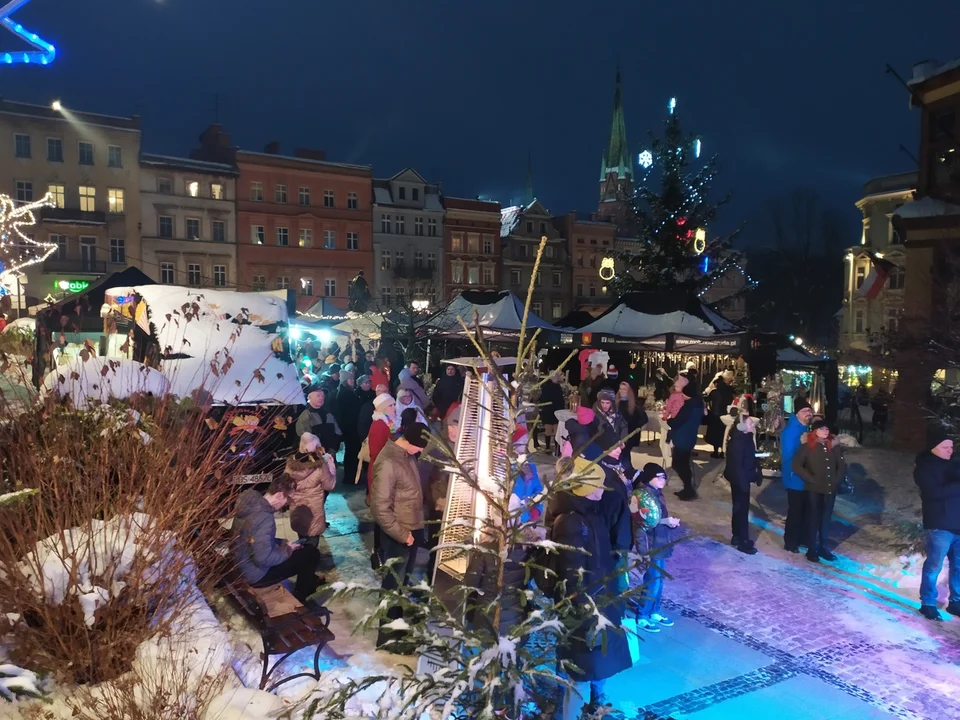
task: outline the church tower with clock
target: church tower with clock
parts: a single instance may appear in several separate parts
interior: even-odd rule
[[[629,213],[629,207],[632,202],[634,173],[631,155],[627,144],[622,96],[620,71],[618,66],[616,76],[612,122],[609,140],[602,157],[598,214],[599,219],[617,224],[618,228],[623,232]]]

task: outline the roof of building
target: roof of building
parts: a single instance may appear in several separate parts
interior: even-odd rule
[[[918,182],[918,173],[914,171],[876,177],[866,182],[863,187],[863,192],[864,196],[899,192],[904,191],[915,190]]]
[[[0,113],[25,116],[62,122],[69,122],[68,118],[63,115],[66,110],[78,121],[85,124],[140,132],[140,115],[127,116],[116,116],[75,110],[71,108],[62,110],[54,110],[51,105],[39,105],[8,100],[0,97]]]
[[[615,83],[614,103],[610,136],[607,148],[602,157],[602,164],[600,180],[604,181],[609,174],[614,173],[620,179],[633,178],[633,165],[626,137],[625,122],[622,100],[620,71],[618,67]]]
[[[916,64],[913,69],[913,76],[908,82],[909,87],[921,84],[929,80],[954,70],[960,69],[960,58],[945,63],[938,63],[934,61],[925,61]]]
[[[236,168],[228,164],[210,162],[155,154],[141,153],[140,158],[141,165],[180,169],[188,171],[217,175],[237,176]]]
[[[449,210],[452,209],[471,210],[481,212],[493,212],[500,213],[501,209],[499,203],[495,201],[485,201],[476,199],[442,196],[441,200],[445,208]]]
[[[372,167],[368,165],[361,165],[333,162],[295,156],[245,150],[237,150],[237,162],[247,157],[250,162],[257,162],[263,164],[295,167],[299,165],[316,166],[315,169],[320,170],[327,168],[334,172],[345,170],[353,171],[357,174],[372,175]]]
[[[414,171],[407,169],[389,179],[373,179],[373,203],[379,206],[393,206],[411,209],[418,209],[417,205],[410,201],[398,201],[393,198],[392,182],[397,178],[407,172],[412,172],[422,181],[422,177]],[[439,187],[423,181],[425,186],[423,210],[442,212],[444,208],[441,200]]]
[[[960,215],[960,205],[953,204],[931,197],[923,197],[914,202],[903,205],[895,211],[894,215],[903,218],[914,218],[929,217],[952,216]]]

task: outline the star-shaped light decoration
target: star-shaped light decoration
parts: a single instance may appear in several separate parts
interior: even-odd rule
[[[55,207],[49,193],[39,200],[18,205],[7,195],[0,194],[0,263],[2,274],[19,272],[24,268],[44,261],[59,248],[56,244],[39,242],[25,235],[22,229],[33,227],[37,222],[33,211],[45,207]]]
[[[30,30],[10,18],[11,14],[26,4],[30,0],[10,0],[0,8],[0,24],[35,49],[28,51],[17,50],[0,53],[0,63],[9,64],[19,63],[28,64],[48,65],[55,59],[56,53],[55,47]]]
[[[650,150],[645,150],[640,153],[638,157],[638,161],[639,165],[645,169],[649,169],[653,164],[653,156]]]

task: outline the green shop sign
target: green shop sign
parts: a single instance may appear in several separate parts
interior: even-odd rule
[[[90,281],[80,280],[63,280],[54,282],[54,289],[63,292],[68,292],[75,293],[80,292],[88,288],[90,284]]]

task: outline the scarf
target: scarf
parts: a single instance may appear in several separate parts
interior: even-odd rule
[[[372,417],[374,422],[380,420],[387,424],[388,428],[391,435],[395,433],[397,429],[396,416],[388,416],[382,413],[374,412]]]

